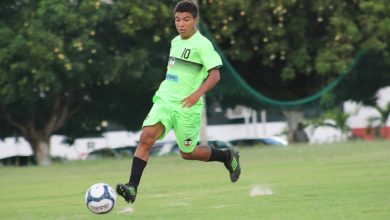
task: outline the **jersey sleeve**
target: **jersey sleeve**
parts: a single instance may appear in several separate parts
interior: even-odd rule
[[[200,47],[200,57],[202,61],[204,66],[207,71],[208,72],[213,69],[218,68],[222,66],[222,62],[221,58],[217,52],[215,50],[211,42],[207,41]]]

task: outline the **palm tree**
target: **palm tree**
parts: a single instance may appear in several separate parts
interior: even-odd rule
[[[390,112],[390,101],[386,106],[385,108],[381,108],[379,105],[371,106],[374,108],[380,113],[380,116],[377,116],[371,117],[368,119],[370,124],[375,123],[373,122],[379,121],[380,123],[380,128],[384,130],[383,132],[383,136],[385,139],[388,138],[388,132],[386,126],[386,122],[389,116]]]

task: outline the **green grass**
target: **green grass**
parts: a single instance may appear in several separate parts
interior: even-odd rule
[[[231,184],[227,172],[221,164],[182,160],[178,155],[151,158],[143,176],[136,203],[132,205],[126,204],[122,198],[118,198],[117,203],[112,212],[104,215],[96,215],[89,212],[84,203],[84,193],[92,183],[105,182],[113,186],[118,182],[123,182],[128,179],[131,158],[88,161],[69,162],[46,167],[30,167],[20,168],[6,167],[0,168],[0,219],[187,219],[254,219],[291,220],[344,219],[359,220],[390,219],[390,142],[381,142],[355,142],[318,146],[296,145],[285,148],[241,148],[242,175],[238,183]],[[270,188],[274,194],[254,197],[249,196],[252,187]],[[133,207],[134,212],[120,212],[129,207]]]

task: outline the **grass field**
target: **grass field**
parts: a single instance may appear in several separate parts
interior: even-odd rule
[[[284,148],[240,148],[241,156],[242,174],[240,180],[234,184],[230,183],[227,172],[221,164],[182,160],[178,155],[151,158],[143,176],[135,204],[128,205],[119,197],[113,211],[104,215],[92,214],[84,205],[84,195],[89,186],[98,182],[105,182],[113,186],[118,182],[127,181],[131,158],[68,162],[47,167],[28,167],[20,168],[6,167],[0,168],[0,219],[186,219],[245,219],[300,220],[304,219],[313,220],[323,219],[380,220],[390,219],[390,142],[354,142],[319,146],[295,145]],[[250,196],[250,191],[255,188],[259,192],[265,191],[267,195]]]

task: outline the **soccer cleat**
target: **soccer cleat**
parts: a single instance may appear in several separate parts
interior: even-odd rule
[[[117,184],[116,191],[119,195],[123,197],[128,204],[129,202],[134,203],[135,199],[136,199],[137,189],[132,185],[128,183],[126,184]]]
[[[227,149],[230,151],[230,157],[228,163],[224,165],[228,170],[230,174],[230,179],[233,183],[237,181],[238,180],[241,173],[239,158],[240,157],[239,152],[237,148],[231,148]]]

